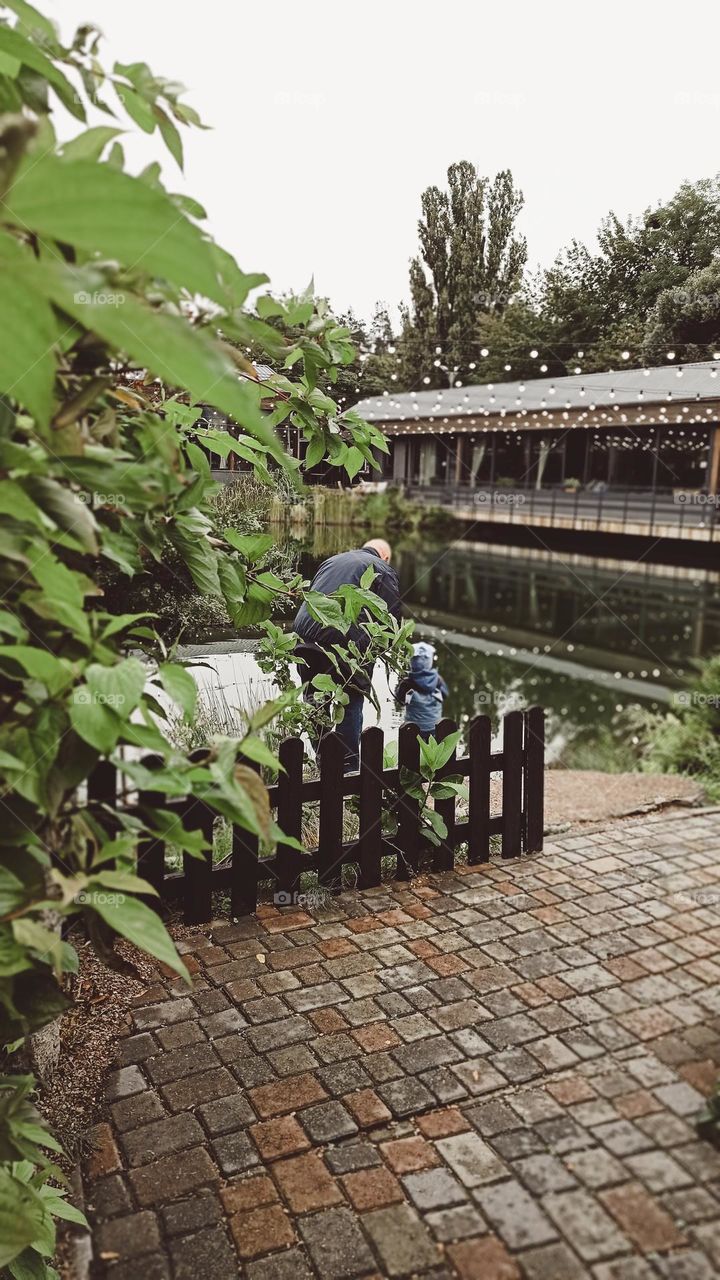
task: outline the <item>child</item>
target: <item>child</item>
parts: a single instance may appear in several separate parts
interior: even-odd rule
[[[405,707],[405,722],[417,724],[421,737],[426,739],[433,734],[442,715],[443,699],[449,692],[446,684],[434,666],[436,655],[434,647],[426,642],[414,643],[409,675],[402,678],[395,692],[396,701]]]

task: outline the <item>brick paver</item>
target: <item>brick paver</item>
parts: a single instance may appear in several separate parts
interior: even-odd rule
[[[720,1267],[720,1153],[698,1139],[692,1122],[717,1074],[720,1048],[720,811],[655,818],[556,840],[538,857],[470,867],[342,896],[317,912],[260,908],[257,918],[218,923],[180,944],[196,975],[191,993],[177,979],[159,981],[139,999],[106,1089],[107,1117],[90,1132],[84,1174],[95,1247],[94,1276],[268,1280],[434,1276],[442,1280],[651,1280],[666,1277],[712,1277]]]

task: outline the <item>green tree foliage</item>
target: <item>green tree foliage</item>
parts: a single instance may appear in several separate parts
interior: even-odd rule
[[[367,323],[357,318],[352,311],[338,318],[349,331],[357,355],[353,363],[345,366],[339,371],[335,387],[335,395],[340,406],[348,408],[367,397],[380,395],[385,391],[406,389],[400,380],[401,357],[398,353],[399,340],[394,331],[387,307],[377,302],[371,322]]]
[[[104,590],[110,571],[133,577],[152,574],[154,566],[180,564],[199,592],[222,601],[235,625],[262,624],[281,593],[301,599],[307,584],[264,567],[267,539],[222,525],[205,450],[241,453],[261,481],[278,468],[298,485],[297,464],[282,449],[283,426],[300,428],[314,457],[327,457],[351,475],[385,443],[377,429],[339,408],[324,388],[355,358],[347,329],[309,295],[280,300],[263,290],[267,277],[248,274],[209,236],[198,203],[165,191],[159,163],[134,176],[126,171],[114,112],[125,112],[142,131],[158,134],[178,164],[182,163],[181,129],[200,123],[176,84],[155,77],[143,63],[118,65],[107,75],[98,60],[98,34],[86,26],[65,46],[52,23],[23,0],[8,0],[0,30],[0,298],[4,322],[0,358],[0,806],[0,1042],[8,1053],[64,1009],[77,954],[55,929],[57,918],[81,918],[98,953],[111,965],[126,964],[113,949],[116,938],[128,939],[190,979],[159,917],[145,902],[152,888],[135,874],[138,843],[154,833],[196,856],[205,847],[201,833],[149,807],[111,812],[84,785],[99,761],[113,760],[131,788],[199,797],[223,816],[272,844],[277,836],[263,783],[238,760],[239,753],[276,768],[259,733],[293,699],[290,693],[254,716],[241,739],[213,739],[204,758],[191,764],[172,744],[169,707],[191,724],[195,712],[196,684],[155,631],[152,614],[117,614]],[[56,1217],[78,1218],[63,1196],[61,1174],[48,1162],[58,1143],[41,1125],[30,1099],[32,1080],[12,1073],[0,1079],[0,1267],[17,1280],[52,1275]],[[387,651],[407,637],[373,598],[372,624]],[[239,438],[199,425],[199,405],[213,405],[240,425]],[[77,136],[59,143],[51,120],[56,99],[81,123]],[[280,371],[259,385],[248,349]],[[128,747],[149,750],[160,758],[152,773]],[[337,605],[349,619],[364,605],[349,599]],[[112,122],[85,127],[88,110]]]
[[[508,169],[497,174],[493,181],[480,175],[473,164],[463,161],[449,166],[447,191],[431,186],[421,196],[422,216],[418,224],[421,252],[410,264],[411,309],[405,313],[403,340],[403,375],[410,386],[428,377],[433,386],[447,386],[456,368],[466,370],[475,357],[475,326],[479,316],[501,314],[519,286],[527,255],[525,239],[517,234],[516,223],[524,201]]]
[[[720,263],[716,262],[688,275],[683,284],[662,290],[648,317],[643,348],[645,363],[658,364],[666,361],[668,351],[676,350],[685,362],[706,360],[720,345]]]
[[[720,237],[720,180],[709,179],[683,184],[670,201],[624,223],[611,212],[600,226],[596,251],[574,240],[540,276],[525,282],[519,297],[499,316],[480,317],[476,332],[477,343],[490,352],[479,368],[482,380],[536,376],[542,363],[553,376],[572,372],[577,365],[587,372],[666,361],[668,350],[674,350],[679,361],[710,357],[718,340],[716,266]]]

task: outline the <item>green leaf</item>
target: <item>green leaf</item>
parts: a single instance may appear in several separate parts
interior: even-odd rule
[[[97,523],[89,506],[67,487],[48,477],[32,476],[25,479],[25,487],[37,504],[54,523],[59,528],[73,535],[84,550],[91,555],[98,555]]]
[[[235,549],[239,551],[246,561],[253,564],[261,560],[275,543],[274,535],[268,534],[253,534],[243,535],[231,528],[227,528],[222,531],[226,539]]]
[[[26,1035],[50,1022],[67,1008],[70,1002],[48,971],[35,968],[18,974],[14,980],[12,997],[15,1010],[9,1014],[0,1006],[0,1035],[3,1043]],[[0,1228],[0,1240],[3,1235]]]
[[[43,530],[48,529],[43,520],[40,510],[17,481],[3,478],[0,482],[0,515],[4,515],[25,523],[30,523]]]
[[[89,253],[115,258],[131,270],[140,270],[165,278],[180,286],[223,303],[225,298],[210,249],[200,230],[184,216],[163,192],[147,187],[144,183],[103,163],[61,160],[55,156],[35,157],[21,165],[14,185],[6,200],[5,217],[33,231],[70,244]]]
[[[337,683],[331,674],[319,673],[313,677],[311,683],[313,687],[319,691],[332,694],[337,687]]]
[[[187,852],[192,856],[198,856],[211,847],[200,828],[188,831],[184,826],[180,817],[167,810],[153,808],[146,816],[147,824],[151,831],[176,847]]]
[[[4,25],[0,27],[0,51],[36,72],[51,84],[63,104],[72,115],[81,120],[85,120],[85,111],[72,85],[55,64],[46,57],[34,43],[24,37],[16,30]]]
[[[46,1207],[53,1217],[74,1223],[89,1229],[89,1224],[84,1214],[72,1204],[58,1194],[55,1188],[47,1187],[49,1194],[43,1194],[42,1197]]]
[[[188,720],[192,720],[196,709],[198,690],[196,682],[188,670],[178,664],[166,663],[159,666],[158,673],[163,687],[168,696],[181,706]]]
[[[248,736],[241,741],[241,754],[248,759],[265,766],[276,772],[280,769],[279,760],[262,739],[252,736]]]
[[[56,974],[64,972],[77,972],[78,958],[75,950],[63,941],[60,934],[49,929],[29,917],[24,917],[13,921],[12,927],[15,940],[22,946],[27,948],[36,959],[45,964],[51,964]]]
[[[140,702],[148,672],[143,663],[138,658],[127,658],[107,667],[97,663],[92,664],[85,670],[85,680],[96,701],[113,709],[123,720],[127,719]]]
[[[123,729],[123,722],[111,707],[97,701],[88,686],[80,686],[74,690],[72,702],[69,707],[70,721],[76,733],[99,752],[104,755],[109,755],[114,748]]]
[[[199,204],[196,200],[182,193],[170,193],[170,198],[177,207],[190,216],[196,219],[203,220],[207,218],[207,213],[203,206]]]
[[[26,1249],[13,1261],[8,1270],[14,1280],[50,1280],[58,1274],[47,1266],[42,1256],[33,1249]]]
[[[432,773],[436,772],[447,764],[461,737],[461,729],[451,734],[439,744],[432,735],[427,741],[419,740],[420,756],[422,764]]]
[[[352,480],[358,473],[364,464],[365,460],[360,450],[357,447],[353,446],[349,448],[344,461],[344,468],[348,476]]]
[[[34,35],[42,38],[48,48],[55,49],[58,45],[58,34],[52,21],[44,16],[33,6],[25,0],[4,0],[4,7],[8,8],[16,14],[20,20],[17,29],[30,37]]]
[[[111,841],[106,841],[94,855],[90,869],[91,875],[97,867],[111,860],[130,860],[135,863],[138,837],[131,833],[119,836]]]
[[[30,677],[44,683],[51,694],[57,694],[72,680],[72,674],[68,663],[58,658],[48,650],[20,644],[12,646],[0,645],[0,664],[6,665],[8,660],[20,666]]]
[[[13,614],[6,610],[0,610],[0,634],[12,635],[16,640],[22,640],[26,638],[27,634],[26,630],[21,621]]]
[[[309,470],[320,462],[325,455],[326,447],[326,443],[324,439],[321,435],[316,435],[310,442],[307,448],[304,460],[304,467]]]
[[[325,626],[334,628],[344,633],[348,628],[348,623],[339,600],[321,593],[308,590],[304,595],[304,600],[311,617]]]
[[[125,614],[112,616],[101,631],[100,639],[104,641],[121,631],[131,626],[138,621],[154,617],[155,615],[151,613],[140,613],[136,614]]]
[[[211,338],[176,316],[164,315],[141,303],[129,293],[118,295],[123,300],[116,305],[117,294],[108,293],[108,287],[101,274],[88,268],[76,268],[48,258],[36,264],[27,254],[22,264],[27,287],[48,294],[56,304],[86,327],[171,385],[185,387],[196,403],[209,403],[231,417],[264,445],[280,465],[288,467],[288,458],[259,406],[259,389],[257,385],[238,381],[236,370],[225,351]],[[17,242],[0,232],[0,269],[8,261],[16,261]]]
[[[62,159],[75,161],[84,160],[98,162],[106,146],[115,138],[121,134],[123,130],[109,126],[98,126],[87,130],[61,146],[60,155]]]
[[[93,875],[87,886],[91,891],[95,885],[100,885],[121,894],[125,893],[145,895],[157,895],[157,890],[142,878],[128,872],[108,870]]]
[[[181,137],[177,128],[163,109],[156,103],[153,108],[153,113],[159,127],[160,132],[165,144],[181,170],[183,169],[183,147]]]
[[[300,691],[297,687],[288,690],[279,697],[264,704],[250,719],[248,723],[251,730],[256,732],[272,721],[286,707],[297,701]]]
[[[34,1241],[42,1218],[42,1205],[36,1193],[13,1177],[8,1168],[0,1167],[0,1266],[6,1266]]]
[[[188,970],[176,952],[172,941],[156,912],[135,898],[127,897],[120,901],[104,893],[88,892],[85,899],[85,906],[95,911],[117,933],[126,938],[141,950],[151,955],[174,970],[191,986]]]
[[[133,121],[145,132],[152,133],[155,127],[155,121],[151,106],[131,87],[118,80],[113,80],[113,86],[124,108]]]
[[[177,527],[170,531],[170,538],[180,553],[199,591],[207,595],[222,595],[218,571],[218,557],[208,542]]]
[[[28,969],[32,966],[25,949],[15,939],[10,926],[0,926],[0,977],[9,977]],[[6,914],[7,911],[12,910],[12,905],[7,907],[3,904],[0,908],[0,914]]]
[[[16,271],[13,262],[4,261],[0,273],[0,306],[7,317],[12,317],[12,322],[4,325],[2,341],[0,345],[0,391],[18,401],[43,427],[48,423],[52,414],[55,371],[55,358],[53,348],[59,333],[56,319],[46,300],[28,289],[22,275]]]

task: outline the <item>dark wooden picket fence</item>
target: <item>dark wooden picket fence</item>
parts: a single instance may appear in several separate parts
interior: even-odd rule
[[[213,892],[229,895],[231,916],[239,917],[256,911],[259,885],[269,881],[273,901],[280,906],[297,904],[302,873],[316,871],[319,885],[331,892],[340,890],[343,864],[355,864],[359,889],[380,885],[382,859],[394,859],[396,879],[410,880],[427,858],[433,870],[452,870],[457,846],[466,845],[470,864],[489,861],[492,837],[499,837],[502,857],[509,858],[541,850],[543,837],[544,717],[541,707],[504,715],[501,752],[491,751],[491,720],[483,715],[469,725],[467,757],[452,756],[439,775],[460,775],[468,781],[469,800],[462,815],[456,815],[456,798],[437,800],[434,805],[445,821],[448,837],[438,846],[431,845],[423,835],[418,801],[402,792],[400,769],[418,770],[419,748],[416,726],[405,725],[400,728],[397,767],[384,768],[384,735],[380,728],[370,727],[362,732],[360,772],[343,774],[344,749],[336,734],[329,734],[320,745],[320,777],[303,780],[304,746],[300,738],[289,738],[280,745],[279,758],[284,770],[268,791],[280,827],[287,836],[300,840],[304,805],[319,801],[318,846],[303,853],[288,844],[279,844],[273,857],[259,857],[257,836],[233,825],[231,854],[214,866],[210,849],[201,859],[184,854],[182,872],[167,870],[164,841],[148,839],[139,852],[138,872],[158,891],[160,903],[181,905],[185,923],[198,924],[213,918]],[[200,828],[211,843],[215,814],[202,800],[169,798],[154,792],[140,792],[138,802],[142,807],[159,806],[181,817],[187,830]],[[90,797],[114,808],[117,803],[117,779],[114,767],[104,762],[91,779]],[[359,834],[353,841],[344,841],[345,798],[358,797]],[[501,813],[491,813],[490,776],[502,775]],[[392,811],[397,821],[397,834],[383,833],[382,811]],[[437,739],[444,739],[458,727],[447,718],[438,725]]]

